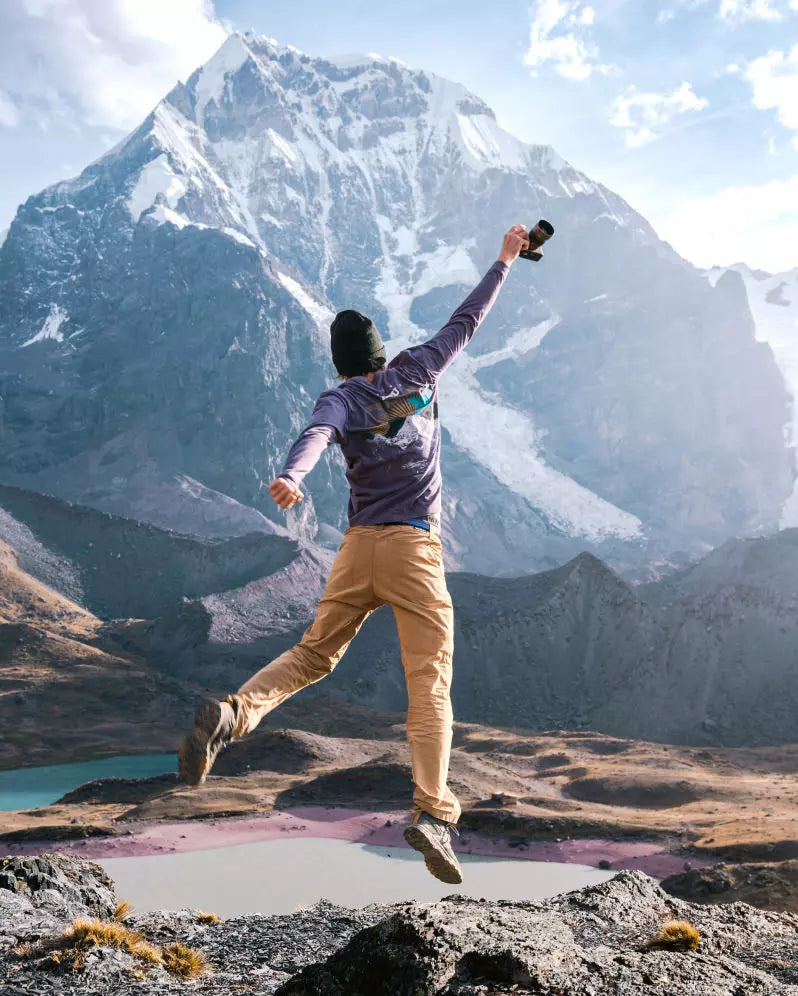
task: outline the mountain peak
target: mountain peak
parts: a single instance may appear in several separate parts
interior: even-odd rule
[[[487,105],[461,85],[383,57],[313,58],[260,35],[231,35],[209,61],[171,91],[131,136],[78,177],[31,198],[21,209],[0,252],[0,394],[9,399],[0,422],[0,474],[11,480],[159,520],[189,480],[274,516],[265,486],[317,394],[329,384],[328,314],[350,306],[374,316],[395,354],[429,337],[493,261],[504,227],[548,216],[561,232],[542,266],[519,265],[472,347],[452,366],[439,392],[450,483],[453,546],[459,564],[508,572],[561,563],[584,545],[621,563],[643,559],[647,550],[690,549],[756,523],[772,522],[793,488],[793,455],[784,438],[788,399],[774,360],[753,339],[738,273],[714,292],[617,196],[559,159],[548,147],[525,143],[501,129]],[[342,526],[337,465],[325,461],[307,487],[321,523]],[[788,321],[794,288],[763,284],[763,308]],[[202,531],[219,529],[199,495],[192,519]],[[590,579],[598,569],[588,562],[569,569]]]
[[[228,75],[237,72],[248,58],[252,58],[252,52],[242,36],[238,32],[230,35],[206,64],[198,71],[194,84],[196,96],[196,120],[201,121],[206,107],[212,101],[219,102],[224,91]]]

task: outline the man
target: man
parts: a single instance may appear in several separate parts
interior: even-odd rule
[[[205,702],[179,752],[180,774],[189,785],[201,784],[223,745],[253,730],[264,716],[292,694],[331,673],[367,616],[384,603],[392,607],[397,622],[408,693],[407,731],[415,789],[413,822],[404,830],[407,842],[423,854],[429,871],[442,882],[460,883],[463,876],[449,839],[461,813],[459,803],[447,785],[453,719],[450,697],[453,642],[452,605],[444,577],[439,518],[441,507],[440,436],[437,402],[437,381],[468,342],[491,307],[514,260],[529,243],[524,226],[516,225],[505,234],[498,259],[444,327],[426,343],[404,350],[386,368],[382,339],[369,319],[355,311],[340,311],[331,325],[332,357],[343,383],[319,396],[309,425],[291,448],[281,475],[268,486],[272,497],[283,510],[301,500],[300,483],[332,441],[340,445],[345,456],[350,489],[349,524],[314,620],[299,643],[266,666],[223,702]]]

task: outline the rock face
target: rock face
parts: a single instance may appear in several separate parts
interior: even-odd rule
[[[753,863],[725,864],[691,869],[667,877],[661,884],[668,893],[691,902],[714,904],[742,901],[763,909],[798,912],[798,902],[796,898],[796,884],[798,880],[798,860]]]
[[[583,996],[740,996],[785,996],[798,993],[798,977],[793,958],[797,916],[762,912],[740,903],[716,907],[696,907],[669,897],[641,872],[625,872],[606,883],[536,903],[489,902],[457,897],[430,904],[409,903],[351,911],[323,903],[288,916],[246,916],[210,926],[200,925],[190,911],[137,915],[126,921],[154,942],[177,937],[203,952],[214,972],[192,984],[192,993],[231,992],[246,984],[247,991],[264,996],[470,996],[485,992],[556,996],[569,992]],[[51,906],[34,911],[27,899],[0,889],[0,985],[15,993],[125,994],[133,989],[144,994],[185,991],[185,983],[170,982],[159,975],[134,981],[127,964],[101,958],[88,959],[80,976],[48,976],[12,954],[12,947],[31,936],[37,939],[62,931],[70,914],[54,895]],[[697,952],[642,950],[646,940],[673,919],[690,921],[702,937]],[[98,878],[96,867],[75,860],[72,874]]]
[[[713,287],[721,277],[730,272],[743,282],[748,304],[753,317],[757,340],[770,347],[790,394],[795,398],[798,393],[798,349],[796,345],[796,331],[798,327],[798,268],[774,274],[752,269],[742,262],[728,268],[713,268],[705,273]],[[798,526],[798,487],[793,492],[784,507],[780,523],[783,528]],[[795,446],[798,441],[798,407],[794,403],[791,407],[791,419],[785,427],[785,437],[788,445]]]
[[[269,534],[261,530],[244,536],[221,539],[185,535],[24,490],[0,485],[0,538],[16,548],[21,567],[102,617],[153,617],[184,598],[200,597],[239,586],[275,573],[295,560],[299,545],[285,535]],[[37,542],[25,542],[24,530]],[[42,556],[42,548],[49,552],[49,557]]]
[[[265,489],[317,395],[331,380],[326,327],[334,310],[353,306],[373,316],[394,352],[436,331],[494,258],[501,228],[520,215],[552,218],[558,233],[542,265],[519,263],[478,338],[444,379],[441,395],[448,551],[451,562],[482,573],[507,574],[556,565],[586,547],[620,565],[637,567],[676,549],[694,551],[749,530],[774,527],[793,488],[794,455],[782,432],[790,417],[788,393],[769,346],[756,341],[741,275],[728,272],[713,285],[671,250],[624,201],[565,162],[550,148],[522,143],[500,129],[489,107],[457,84],[372,56],[344,62],[315,59],[255,36],[235,36],[203,67],[172,91],[130,137],[76,178],[48,189],[21,206],[0,252],[0,479],[182,532],[224,538],[270,528],[280,519]],[[340,460],[331,453],[308,480],[309,500],[292,528],[305,538],[341,528],[344,503]]]
[[[0,858],[0,889],[26,900],[32,907],[60,913],[67,917],[90,916],[111,917],[117,905],[113,882],[97,864],[53,853],[29,857]],[[0,902],[8,896],[0,893]]]
[[[787,528],[773,536],[730,540],[698,561],[665,577],[660,583],[641,586],[641,593],[660,602],[688,597],[702,597],[715,594],[719,589],[749,589],[768,593],[776,599],[789,600],[798,597],[798,528]]]

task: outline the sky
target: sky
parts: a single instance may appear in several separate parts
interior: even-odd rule
[[[135,127],[170,88],[211,56],[229,31],[251,29],[316,56],[375,52],[461,82],[489,103],[503,127],[528,142],[550,144],[578,169],[622,195],[683,256],[700,267],[741,262],[775,273],[798,265],[798,0],[500,0],[395,0],[390,4],[361,0],[139,0],[2,0],[0,7],[0,232],[7,227],[21,201],[49,184],[76,174]]]

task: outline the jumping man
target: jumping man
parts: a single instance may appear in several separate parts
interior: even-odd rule
[[[341,311],[331,324],[332,360],[343,382],[320,395],[308,425],[291,448],[281,475],[268,486],[273,500],[285,510],[301,499],[300,485],[330,443],[340,444],[347,464],[349,525],[331,571],[316,617],[298,644],[264,667],[224,701],[208,701],[199,709],[194,726],[179,750],[180,773],[188,785],[202,784],[223,745],[254,730],[264,716],[296,692],[331,673],[367,616],[380,605],[390,604],[396,618],[408,693],[407,731],[415,789],[413,822],[404,830],[407,842],[423,854],[429,871],[442,882],[460,883],[463,876],[449,838],[460,816],[460,804],[447,785],[453,718],[450,696],[453,643],[453,610],[444,575],[439,518],[441,510],[440,432],[437,401],[437,381],[469,341],[494,302],[512,264],[529,242],[524,226],[516,225],[505,234],[499,258],[442,329],[427,342],[403,351],[388,364],[382,339],[370,320],[354,310]]]

